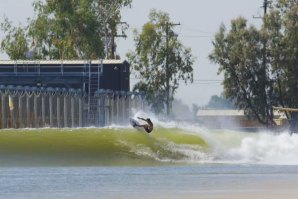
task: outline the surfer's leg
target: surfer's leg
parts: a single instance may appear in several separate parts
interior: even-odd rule
[[[146,126],[147,125],[138,125],[136,124],[137,127],[143,127],[145,130]]]

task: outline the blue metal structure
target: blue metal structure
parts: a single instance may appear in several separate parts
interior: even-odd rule
[[[40,61],[16,60],[18,61],[8,60],[10,61],[0,60],[0,84],[5,85],[24,85],[38,87],[60,87],[80,89],[88,92],[88,88],[92,89],[97,87],[101,89],[108,89],[122,91],[129,91],[129,66],[128,62],[120,60],[53,60],[49,61],[45,60]],[[88,83],[92,83],[92,86],[89,87]]]
[[[26,86],[40,88],[50,88],[81,89],[86,96],[87,112],[87,120],[95,124],[96,116],[97,99],[95,99],[95,92],[100,89],[109,90],[114,92],[119,91],[129,92],[130,83],[129,80],[129,66],[128,62],[121,60],[44,60],[8,60],[10,61],[0,60],[0,85],[22,86]]]

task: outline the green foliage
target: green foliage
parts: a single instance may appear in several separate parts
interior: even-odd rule
[[[298,40],[298,2],[291,0],[281,0],[274,4],[270,11],[263,19],[263,25],[259,30],[253,26],[248,27],[245,19],[241,18],[237,18],[231,22],[231,28],[228,32],[225,27],[221,26],[219,31],[216,35],[213,43],[214,49],[209,57],[211,61],[219,64],[219,73],[224,73],[224,88],[225,96],[234,100],[238,108],[245,110],[248,116],[256,118],[262,123],[268,125],[274,125],[272,106],[278,106],[298,108],[298,52],[297,48]]]
[[[279,80],[281,85],[280,92],[283,93],[280,100],[287,106],[292,107],[298,107],[298,51],[297,47],[298,41],[298,1],[281,1],[279,5],[281,12],[280,10],[278,14],[279,18],[274,18],[274,23],[281,23],[281,25],[275,29],[278,36],[274,37],[277,41],[277,45],[272,43],[276,41],[271,41],[272,47],[273,52],[279,51],[279,54],[269,55],[271,59],[275,61],[274,70],[276,76],[279,76]],[[268,31],[271,27],[271,23],[269,23],[263,28]]]
[[[272,90],[270,83],[268,80],[266,65],[264,65],[262,53],[263,45],[262,35],[260,33],[255,27],[247,27],[247,23],[245,19],[241,18],[237,18],[231,22],[231,30],[226,35],[224,26],[221,27],[215,38],[214,45],[215,48],[213,52],[210,56],[210,59],[214,62],[220,64],[219,72],[224,72],[224,88],[225,96],[232,99],[240,109],[244,109],[250,115],[256,118],[262,123],[266,123],[267,118],[273,118],[272,114],[268,113],[269,108],[268,99],[270,97],[268,91]]]
[[[121,7],[130,6],[132,0],[116,0],[112,1],[102,0],[44,0],[46,1],[38,0],[33,3],[36,17],[29,21],[28,28],[14,28],[10,23],[5,22],[6,26],[1,27],[7,33],[6,38],[13,38],[13,40],[21,40],[15,36],[16,29],[20,31],[19,35],[24,37],[33,52],[33,58],[46,59],[91,59],[102,58],[106,55],[104,45],[107,45],[107,50],[111,48],[107,44],[107,40],[111,40],[117,31],[117,26],[121,18],[120,11]],[[1,45],[2,49],[13,59],[19,59],[25,57],[15,56],[11,56],[8,46],[15,46],[11,39],[6,39],[4,44]],[[21,45],[18,41],[18,47]]]
[[[35,7],[39,12],[37,19],[33,20],[30,27],[30,34],[34,40],[36,51],[41,52],[42,58],[59,59],[74,59],[78,58],[80,59],[95,58],[103,55],[103,45],[101,40],[99,37],[99,25],[96,19],[94,8],[91,7],[91,1],[87,0],[76,1],[66,0],[48,0],[45,5],[39,2],[39,4],[35,3]]]
[[[171,104],[174,98],[174,95],[178,87],[181,79],[186,83],[193,82],[193,70],[192,66],[194,62],[194,59],[189,48],[184,47],[175,34],[173,28],[169,15],[160,11],[152,10],[149,17],[149,22],[144,25],[141,33],[135,31],[134,38],[136,49],[134,52],[128,53],[128,58],[131,64],[131,66],[137,78],[141,79],[141,81],[135,85],[134,90],[138,90],[144,92],[147,100],[152,107],[153,110],[157,113],[162,113],[165,109],[167,103]]]
[[[104,37],[104,39],[103,40],[106,46],[107,53],[107,57],[110,58],[114,58],[113,49],[115,49],[115,46],[114,41],[111,36],[113,36],[117,35],[117,25],[119,25],[121,20],[121,14],[120,12],[123,7],[130,7],[131,5],[132,0],[95,0],[96,10],[96,14],[101,25],[101,33]],[[125,36],[125,32],[129,26],[123,24],[121,24],[125,26],[123,27],[122,25],[121,35]]]
[[[232,101],[228,99],[227,100],[223,94],[219,95],[221,96],[215,95],[211,96],[211,97],[207,105],[207,108],[216,109],[234,109],[235,107]]]
[[[24,29],[20,27],[13,27],[12,28],[11,23],[6,17],[3,22],[1,24],[1,28],[4,32],[6,35],[4,39],[2,40],[1,45],[1,51],[5,51],[10,58],[13,59],[25,59],[26,55],[28,51],[28,43],[26,37],[26,31],[25,27]]]

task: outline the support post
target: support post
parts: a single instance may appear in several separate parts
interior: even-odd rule
[[[123,92],[122,95],[121,99],[122,109],[122,114],[121,123],[124,124],[126,119],[126,93]]]
[[[53,127],[53,103],[52,105],[53,101],[53,97],[51,93],[49,96],[49,105],[50,119],[50,127]]]
[[[68,127],[67,116],[67,97],[68,96],[64,95],[64,104],[63,102],[64,108],[64,114],[63,112],[64,116],[64,127]]]
[[[20,96],[18,98],[18,128],[23,128],[23,113],[22,98],[24,97]]]
[[[26,127],[28,128],[32,127],[31,126],[30,122],[31,124],[31,119],[30,115],[31,117],[30,112],[30,96],[28,95],[26,95]]]
[[[103,126],[101,127],[105,126],[105,96],[104,94],[100,96],[100,115],[101,121],[100,126]]]
[[[75,123],[74,112],[74,96],[71,96],[71,127],[75,127]]]
[[[5,99],[6,95],[2,95],[2,100],[1,104],[2,108],[2,128],[7,128],[6,119],[7,118],[6,113],[6,105],[5,107],[6,97]]]
[[[60,128],[61,128],[60,112],[60,96],[58,93],[57,98],[57,127]]]
[[[115,119],[114,114],[114,105],[115,107],[114,102],[114,94],[112,94],[108,97],[110,98],[109,103],[110,101],[110,124],[115,123],[115,120],[114,117]]]
[[[117,124],[121,123],[120,122],[120,95],[119,93],[116,97],[116,110]]]
[[[83,127],[83,122],[82,118],[83,120],[83,114],[82,116],[83,112],[83,107],[82,100],[82,96],[79,96],[79,127]]]
[[[110,100],[109,95],[106,95],[105,98],[105,125],[110,125]]]
[[[37,106],[37,97],[38,96],[34,95],[34,127],[37,128],[39,127],[38,122]]]
[[[45,117],[45,97],[43,93],[42,95],[42,104],[41,102],[42,108],[41,106],[42,110],[42,125],[44,128],[46,124]]]

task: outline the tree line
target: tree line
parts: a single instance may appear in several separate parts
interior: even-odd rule
[[[212,43],[214,48],[209,57],[212,62],[219,65],[219,73],[223,73],[224,98],[231,100],[237,108],[245,110],[247,116],[257,119],[263,124],[269,126],[275,125],[274,118],[273,106],[298,108],[298,0],[279,0],[272,3],[270,10],[263,18],[263,22],[260,28],[248,24],[245,18],[239,17],[232,20],[229,29],[222,24]],[[33,3],[35,13],[35,17],[29,20],[25,26],[14,26],[6,17],[1,24],[1,28],[5,35],[1,43],[1,50],[12,59],[87,59],[116,58],[114,37],[119,29],[121,22],[121,9],[132,6],[132,0],[38,0]],[[144,92],[147,100],[155,112],[170,114],[171,105],[180,82],[193,83],[193,66],[195,59],[190,48],[184,46],[175,32],[173,22],[168,14],[162,11],[152,10],[149,16],[149,21],[144,24],[141,31],[134,30],[135,50],[127,52],[127,58],[131,65],[132,73],[139,81],[134,87],[135,91]],[[288,119],[294,119],[298,116],[294,113],[287,114]],[[125,28],[121,30],[125,35]]]
[[[121,19],[120,12],[121,8],[131,6],[132,0],[115,0],[111,1],[107,0],[45,0],[36,0],[33,4],[35,15],[36,17],[28,20],[28,24],[23,27],[22,26],[14,27],[9,19],[5,18],[1,25],[2,30],[5,36],[1,43],[1,50],[5,52],[11,59],[95,59],[107,57],[111,59],[112,50],[114,46],[112,41],[118,25]]]

